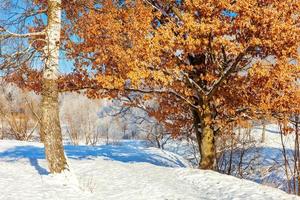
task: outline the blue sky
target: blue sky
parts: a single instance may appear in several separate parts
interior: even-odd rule
[[[27,1],[25,0],[0,0],[0,26],[2,26],[12,32],[23,33],[27,32],[27,30],[20,27],[24,27],[32,24],[34,18],[32,17],[27,18],[26,20],[22,20],[22,23],[21,23],[10,25],[8,25],[20,16],[22,12],[23,14],[27,7],[25,3],[23,3]],[[74,67],[73,62],[69,60],[67,60],[64,54],[61,50],[60,54],[60,58],[59,65],[61,74],[62,73],[70,73]],[[7,45],[3,43],[5,42],[0,42],[2,53],[9,52],[13,49],[13,44]],[[36,68],[40,68],[40,67],[42,63],[36,59],[33,63],[33,67]],[[44,21],[48,20],[46,15],[40,15],[39,17]],[[25,44],[27,43],[27,39],[22,39],[22,40]],[[16,40],[15,44],[21,41],[21,40],[18,41]]]
[[[20,16],[20,15],[16,13],[23,13],[26,8],[26,4],[24,2],[27,0],[0,0],[0,5],[2,5],[6,2],[10,2],[11,3],[11,7],[7,9],[2,9],[0,6],[0,25],[1,25],[7,28],[11,31],[18,32],[22,32],[22,31],[26,32],[26,30],[18,30],[18,26],[5,26],[6,23],[14,20],[16,17]],[[61,51],[60,54],[60,59],[59,64],[60,72],[66,74],[64,73],[69,73],[73,71],[74,66],[73,61],[67,60],[63,51]],[[236,13],[226,10],[222,13],[225,15],[235,18],[237,15]],[[30,17],[28,18],[27,18],[24,24],[27,25],[31,25],[33,22],[34,17]],[[37,61],[35,61],[34,67],[38,69],[41,65],[41,62]],[[41,19],[46,22],[47,18],[47,16],[42,14]],[[2,52],[6,50],[4,46],[2,46]],[[9,50],[10,46],[5,47]],[[180,2],[180,0],[177,1]]]
[[[63,74],[72,72],[74,67],[73,62],[74,61],[68,60],[67,60],[63,54],[63,53],[61,50],[60,57],[59,65],[60,69],[60,72],[63,73]]]

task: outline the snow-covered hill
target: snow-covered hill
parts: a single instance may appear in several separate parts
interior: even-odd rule
[[[7,200],[16,200],[20,199],[25,200],[73,200],[77,199],[110,200],[120,200],[124,199],[137,200],[168,200],[217,199],[226,199],[230,200],[235,199],[276,199],[280,200],[289,199],[299,199],[295,196],[289,195],[282,191],[274,188],[260,185],[250,181],[244,180],[210,171],[206,171],[189,168],[189,164],[184,159],[177,155],[169,152],[147,147],[141,142],[129,141],[116,145],[104,145],[95,147],[85,146],[65,146],[74,177],[70,174],[60,175],[49,175],[46,169],[46,163],[44,158],[43,147],[41,144],[37,143],[1,140],[0,145],[0,199]]]

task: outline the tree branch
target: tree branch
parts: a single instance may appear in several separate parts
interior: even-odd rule
[[[0,27],[0,32],[5,32],[5,34],[0,34],[0,40],[10,38],[28,38],[36,36],[44,36],[45,34],[45,32],[40,32],[26,33],[22,34],[16,33],[11,32],[7,30],[2,27]]]
[[[171,94],[183,100],[190,106],[196,109],[199,109],[198,106],[194,105],[191,101],[186,98],[178,93],[172,90],[158,89],[151,89],[147,90],[131,88],[124,88],[125,91],[138,92],[147,94],[152,93],[156,93],[163,94],[163,93],[167,94]],[[61,92],[76,91],[76,90],[78,91],[86,89],[106,90],[109,91],[120,91],[123,89],[111,88],[104,88],[102,87],[100,88],[96,86],[83,86],[85,87],[75,88],[69,88],[58,91]]]
[[[224,70],[224,72],[217,81],[215,81],[211,88],[207,94],[207,95],[209,98],[212,97],[217,90],[220,86],[234,71],[240,62],[244,57],[250,48],[247,48],[246,50],[238,55],[233,63],[228,67]]]
[[[183,72],[181,72],[186,78],[191,85],[194,85],[200,94],[202,96],[206,96],[206,94],[202,87],[197,84],[194,80],[189,77],[187,73]]]

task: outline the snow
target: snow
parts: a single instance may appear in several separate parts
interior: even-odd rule
[[[44,200],[48,199],[55,200],[78,200],[94,199],[117,200],[130,200],[134,199],[143,200],[163,200],[226,199],[230,200],[237,199],[278,199],[282,200],[287,199],[298,199],[298,197],[290,195],[280,190],[230,176],[220,174],[216,172],[194,169],[190,168],[189,163],[179,156],[179,155],[151,147],[140,141],[126,141],[116,145],[84,146],[65,146],[66,151],[72,171],[53,175],[49,174],[47,170],[47,164],[44,157],[43,147],[40,143],[3,140],[0,143],[0,186],[1,190],[0,199],[11,200],[15,200],[19,199],[26,200]]]
[[[280,131],[278,125],[274,124],[268,124],[267,126],[266,124],[266,129],[265,142],[261,144],[261,146],[266,147],[273,148],[282,149],[282,145],[280,137]],[[294,147],[294,140],[295,142],[294,134],[288,134],[290,135],[283,136],[283,140],[286,147],[287,148],[293,149]],[[260,136],[261,138],[262,127],[258,126],[259,127],[255,127],[252,132],[252,136],[256,137],[256,138],[258,141]]]

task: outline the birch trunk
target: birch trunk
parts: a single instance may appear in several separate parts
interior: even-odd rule
[[[57,82],[58,78],[59,56],[60,37],[61,23],[61,0],[48,0],[48,24],[46,30],[46,37],[48,44],[45,48],[46,62],[45,68],[43,72],[42,89],[42,95],[41,108],[42,112],[41,125],[41,140],[44,142],[46,158],[48,162],[48,166],[51,173],[60,173],[64,170],[68,169],[68,166],[64,152],[62,138],[59,115],[58,92],[58,84]]]

